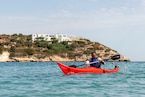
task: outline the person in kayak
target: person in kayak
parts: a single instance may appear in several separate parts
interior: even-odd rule
[[[96,53],[94,52],[90,54],[92,55],[91,56],[92,58],[86,61],[86,64],[90,64],[90,66],[98,68],[101,68],[101,64],[105,65],[104,64],[104,62],[101,58],[97,58]]]

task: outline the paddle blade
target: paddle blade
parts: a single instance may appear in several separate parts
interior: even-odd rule
[[[70,65],[69,67],[77,68],[76,67],[78,66],[74,65]]]
[[[113,60],[115,60],[120,59],[120,55],[115,55],[110,58]]]

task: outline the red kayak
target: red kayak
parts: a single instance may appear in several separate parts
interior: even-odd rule
[[[111,73],[115,73],[119,71],[117,70],[119,70],[117,66],[116,65],[114,69],[108,69],[110,70],[106,69],[103,69],[89,66],[89,67],[78,68],[70,67],[59,62],[58,61],[58,65],[64,74],[69,75],[70,74],[83,73],[89,73],[98,74]]]

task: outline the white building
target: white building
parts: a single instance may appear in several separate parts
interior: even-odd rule
[[[71,41],[71,39],[68,35],[64,34],[56,34],[54,37],[60,42],[67,41]]]
[[[32,42],[33,42],[38,39],[39,39],[39,38],[44,40],[47,41],[51,41],[51,37],[52,38],[50,35],[46,34],[32,34]]]
[[[52,38],[56,38],[59,42],[66,41],[71,41],[71,37],[67,36],[69,35],[63,34],[50,35],[48,34],[32,34],[32,42],[34,42],[34,41],[39,39],[39,40],[52,41]]]

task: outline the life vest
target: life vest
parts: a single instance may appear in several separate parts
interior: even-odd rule
[[[89,62],[93,64],[91,64],[89,65],[95,67],[100,68],[100,64],[98,60],[98,58],[92,58],[89,60],[91,61]],[[91,62],[95,62],[93,63]]]

